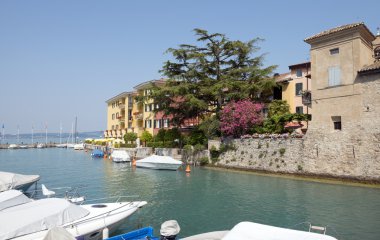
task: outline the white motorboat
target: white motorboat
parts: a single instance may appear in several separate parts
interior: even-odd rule
[[[74,148],[75,144],[69,143],[67,143],[66,146],[68,148]]]
[[[29,187],[36,183],[40,178],[40,176],[38,175],[27,175],[17,174],[9,172],[0,172],[0,192],[5,191],[11,189],[17,189],[22,191],[26,191],[30,188]]]
[[[59,148],[67,148],[67,144],[56,144],[56,147]]]
[[[182,162],[174,159],[174,158],[167,156],[163,156],[153,155],[146,158],[136,161],[136,165],[137,167],[154,169],[161,170],[177,170],[182,164]]]
[[[47,234],[49,229],[56,227],[62,227],[72,235],[78,239],[95,240],[102,239],[102,232],[106,227],[110,232],[116,229],[121,222],[140,208],[148,203],[144,201],[108,203],[86,205],[75,205],[64,199],[54,198],[48,198],[37,200],[4,209],[0,213],[0,239],[34,240],[43,239]]]
[[[305,231],[295,230],[267,225],[250,222],[241,222],[236,225],[229,231],[222,231],[210,232],[196,235],[181,239],[184,240],[202,240],[206,239],[219,240],[232,240],[243,239],[248,240],[252,239],[257,240],[303,240],[307,239],[318,240],[338,240],[335,238],[327,235],[326,236],[324,232],[320,233],[311,232],[309,228],[309,232]],[[322,227],[319,228],[322,229]]]
[[[20,147],[16,144],[10,144],[8,147],[8,149],[16,149]]]
[[[0,192],[0,211],[2,211],[4,209],[15,206],[33,201],[33,200],[24,195],[21,191],[17,190],[8,190],[6,191]]]
[[[40,144],[37,144],[37,148],[42,149],[40,148],[45,148],[46,146],[46,145],[42,143],[38,143]]]
[[[115,162],[130,162],[131,160],[129,154],[128,155],[127,151],[123,150],[115,150],[117,149],[113,150],[112,154],[111,155],[111,159]]]
[[[78,144],[76,144],[73,146],[74,150],[84,150],[84,144],[82,143]]]

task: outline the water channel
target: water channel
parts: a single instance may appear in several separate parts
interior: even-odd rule
[[[292,227],[302,222],[311,222],[316,225],[327,226],[327,233],[341,240],[355,240],[359,239],[376,240],[380,239],[380,189],[342,184],[331,184],[269,176],[264,176],[251,173],[201,168],[193,168],[191,173],[188,177],[183,171],[158,171],[146,169],[135,169],[126,164],[118,164],[108,160],[91,158],[89,153],[67,149],[53,149],[0,150],[0,171],[7,171],[25,174],[38,174],[42,176],[39,183],[43,183],[50,188],[56,187],[86,185],[83,192],[88,199],[92,199],[118,195],[130,196],[137,195],[130,200],[146,200],[148,204],[124,223],[118,231],[123,232],[134,229],[140,226],[152,226],[158,231],[162,222],[166,220],[174,219],[178,221],[181,227],[181,236],[187,236],[209,231],[229,229],[241,221],[250,221],[282,227]],[[294,228],[299,229],[306,225],[301,224]]]

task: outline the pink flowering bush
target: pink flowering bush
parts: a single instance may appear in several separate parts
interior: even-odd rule
[[[249,100],[241,100],[236,102],[232,101],[225,106],[221,113],[221,130],[223,134],[236,137],[239,137],[247,133],[253,126],[257,125],[262,124],[263,120],[262,116],[261,111],[264,105],[260,103],[255,103]]]

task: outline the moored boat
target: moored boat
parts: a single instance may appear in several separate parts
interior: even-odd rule
[[[40,177],[39,175],[25,175],[8,172],[0,172],[0,192],[5,191],[11,189],[15,189],[23,191],[26,191],[41,178]]]
[[[136,161],[136,165],[137,167],[154,169],[161,170],[177,170],[182,164],[182,162],[173,158],[168,156],[163,156],[153,155],[146,158],[139,160]]]
[[[82,143],[78,144],[76,144],[73,146],[74,150],[84,150],[84,144]]]
[[[128,155],[127,151],[123,150],[119,150],[115,149],[111,154],[111,159],[115,162],[130,162],[131,160],[129,154]]]
[[[20,147],[16,144],[10,144],[8,147],[8,149],[17,149]]]
[[[98,149],[94,149],[91,154],[92,157],[100,158],[104,157],[104,152],[102,150]]]
[[[78,239],[89,239],[93,240],[102,238],[102,232],[105,227],[111,232],[126,218],[135,212],[147,203],[145,201],[125,202],[108,203],[85,205],[75,205],[63,199],[55,198],[47,198],[26,203],[5,209],[0,212],[0,239],[16,239],[21,240],[43,239],[49,229],[57,226],[65,228],[69,233]]]
[[[209,232],[195,235],[183,238],[180,240],[303,240],[307,239],[314,240],[337,240],[337,239],[324,233],[318,233],[306,231],[295,230],[250,222],[241,222],[236,225],[230,230]],[[155,240],[164,239],[177,239],[176,236],[179,232],[179,227],[172,223],[176,221],[167,221],[161,226],[160,237],[153,236],[153,228],[149,227],[142,228],[131,232],[115,236],[107,239],[108,240],[126,240],[149,239]],[[166,223],[170,223],[165,226],[163,225]]]

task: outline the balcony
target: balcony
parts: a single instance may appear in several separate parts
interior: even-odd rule
[[[121,109],[125,109],[125,104],[123,102],[121,105],[120,103],[118,107]]]
[[[140,112],[135,112],[134,115],[137,120],[143,120],[143,114]]]
[[[116,118],[120,121],[118,122],[125,122],[125,117],[123,116],[119,116]]]

